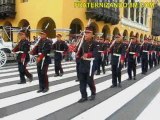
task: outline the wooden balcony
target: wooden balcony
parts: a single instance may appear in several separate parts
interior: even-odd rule
[[[87,8],[86,12],[86,16],[87,20],[89,18],[95,19],[97,21],[104,21],[106,23],[112,23],[110,24],[114,25],[118,24],[120,20],[119,17],[119,9],[117,8],[118,9],[110,8]],[[91,1],[94,2],[94,0]],[[96,3],[96,0],[95,1]]]
[[[15,10],[16,12],[15,7],[15,0],[3,0],[5,1],[1,0],[0,3],[0,19],[10,18],[14,18],[16,14],[16,13]]]

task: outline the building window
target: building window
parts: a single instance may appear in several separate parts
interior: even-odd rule
[[[74,34],[79,34],[81,32],[79,31],[83,29],[82,28],[80,24],[81,23],[71,23],[70,29],[71,27],[71,32],[69,33]]]
[[[148,9],[146,7],[145,16],[145,25],[147,26],[148,13]]]
[[[130,10],[130,16],[132,21],[134,21],[134,7],[131,7]],[[134,0],[131,0],[132,5],[134,2]]]
[[[143,21],[144,17],[143,19],[144,14],[144,10],[146,9],[142,8],[141,11],[141,19],[140,23],[143,24]]]
[[[4,4],[6,2],[3,0],[1,0],[1,4]]]
[[[3,4],[11,4],[9,3],[14,4],[15,2],[15,0],[0,0],[0,4],[2,5]]]
[[[124,13],[123,14],[125,18],[128,18],[128,8],[126,7],[124,7]],[[128,2],[128,0],[125,0],[124,3],[127,4]]]
[[[139,8],[136,8],[136,21],[138,24],[139,20],[139,10],[140,12]]]

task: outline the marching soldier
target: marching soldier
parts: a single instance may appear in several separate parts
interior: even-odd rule
[[[52,48],[55,52],[54,53],[54,59],[55,69],[55,73],[54,77],[61,76],[64,74],[63,68],[62,67],[61,62],[63,59],[64,52],[67,52],[68,48],[67,43],[66,45],[65,41],[61,40],[62,36],[61,34],[57,34],[56,37],[57,37],[57,41],[53,44]]]
[[[157,47],[157,53],[158,65],[160,64],[160,42],[158,40]]]
[[[106,51],[105,58],[104,57],[106,65],[109,65],[109,51]],[[107,38],[104,42],[105,46],[105,50],[109,48],[110,46],[109,38],[108,40]]]
[[[139,54],[137,58],[137,63],[141,63],[141,54]],[[141,44],[142,44],[139,39],[137,39],[137,43],[140,48],[141,51]]]
[[[98,66],[99,62],[99,60],[100,54],[99,56],[97,52],[97,56],[95,58],[94,63],[95,67],[96,75],[98,75],[98,70],[99,64]],[[94,38],[97,43],[97,49],[99,49],[100,44],[99,40],[100,42],[100,38],[97,36],[95,37]]]
[[[25,76],[27,76],[27,77],[31,83],[32,79],[33,81],[33,75],[31,73],[30,74],[26,68],[27,64],[30,60],[30,57],[28,51],[29,53],[30,47],[30,43],[27,38],[28,38],[28,35],[26,30],[21,30],[19,33],[20,40],[21,40],[17,46],[11,51],[16,52],[18,53],[17,58],[18,64],[18,68],[20,76],[20,82],[17,84],[25,84],[26,82]]]
[[[76,65],[77,79],[74,81],[78,82],[80,77],[79,70],[80,60],[79,56],[76,55],[75,58],[76,56]],[[77,42],[75,46],[74,52],[77,52],[79,46],[82,39],[82,38],[81,34],[80,34],[77,39]]]
[[[150,47],[149,48],[149,62],[148,60],[150,69],[154,68],[153,67],[153,50],[154,48],[152,40],[153,41],[151,38],[148,38],[148,43]]]
[[[124,39],[123,44],[127,50],[128,45],[129,45],[128,41],[125,37],[124,37],[123,41]],[[126,69],[127,66],[127,61],[128,63],[127,59],[128,61],[127,57],[127,53],[125,53],[125,55],[124,66]]]
[[[137,62],[138,52],[140,51],[140,47],[137,43],[136,36],[131,37],[132,40],[131,40],[126,52],[127,52],[127,53],[128,68],[127,69],[129,78],[128,79],[128,80],[132,80],[132,70],[133,72],[133,79],[136,80],[136,68]]]
[[[158,47],[156,43],[156,41],[154,41],[152,47],[152,51],[153,49],[152,54],[152,58],[154,67],[157,66],[157,60],[158,62],[157,57],[157,47]]]
[[[102,38],[97,37],[96,42],[97,40],[97,45],[98,53],[96,57],[95,56],[95,60],[97,64],[96,63],[96,68],[97,72],[96,75],[100,75],[100,71],[101,73],[100,68],[100,67],[102,64],[102,54],[103,50],[102,52],[103,43],[101,41]]]
[[[109,53],[108,48],[110,47],[109,40],[104,40],[103,38],[101,39],[102,45],[102,49],[101,47],[102,53],[101,52],[102,60],[102,66],[101,64],[103,73],[104,75],[106,73],[105,68],[105,66],[109,64]]]
[[[117,36],[116,34],[116,38],[117,40],[110,45],[114,45],[110,48],[110,52],[112,53],[111,59],[112,73],[112,84],[111,88],[117,87],[117,78],[119,83],[118,86],[119,87],[121,87],[121,70],[124,62],[125,52],[126,49],[122,42],[122,37],[119,33]]]
[[[151,47],[149,43],[148,42],[147,38],[145,39],[144,40],[144,41],[141,46],[141,52],[142,66],[142,74],[146,75],[145,74],[147,73],[148,69],[149,53]]]
[[[91,27],[86,27],[85,34],[85,39],[83,43],[82,42],[82,46],[80,46],[80,50],[78,51],[77,52],[80,59],[79,71],[80,77],[79,76],[80,84],[80,88],[81,96],[82,96],[80,100],[77,102],[81,103],[84,102],[88,100],[87,95],[87,90],[86,92],[87,85],[87,83],[91,91],[91,98],[90,96],[89,100],[93,100],[95,99],[96,91],[95,85],[94,82],[94,71],[95,73],[94,69],[95,65],[94,59],[98,51],[97,50],[97,42],[93,40],[93,28]]]
[[[106,51],[108,47],[109,49],[109,44],[107,44],[104,42],[104,38],[101,37],[99,42],[97,43],[98,45],[97,50],[98,48],[98,54],[96,58],[98,59],[97,62],[97,74],[95,75],[100,75],[101,70],[100,72],[100,66],[102,66],[102,69],[104,75],[105,73],[105,68],[106,62],[105,64],[106,60],[105,60],[107,56],[108,58],[108,51]]]
[[[51,64],[51,57],[49,56],[51,49],[52,45],[52,41],[48,39],[47,38],[47,32],[46,30],[42,30],[40,33],[41,38],[40,39],[37,46],[35,46],[31,52],[32,55],[38,55],[37,60],[37,69],[39,81],[39,91],[38,89],[37,93],[43,92],[44,93],[48,91],[49,89],[49,85],[47,72],[48,70],[49,64]]]

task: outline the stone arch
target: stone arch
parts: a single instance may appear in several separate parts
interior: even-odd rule
[[[142,42],[144,38],[143,39],[143,34],[141,34],[140,37],[140,41]]]
[[[30,24],[28,20],[24,19],[20,20],[20,22],[18,23],[18,27],[19,27],[23,29],[27,28],[29,25],[29,30],[30,28],[29,24],[30,26]],[[28,31],[28,36],[30,39],[30,31]]]
[[[113,36],[112,37],[113,40],[114,36],[120,33],[119,29],[116,27],[115,27],[112,33]]]
[[[130,33],[130,37],[134,35],[134,32],[132,30]]]
[[[146,33],[144,36],[144,39],[148,38],[147,37]]]
[[[47,29],[46,27],[46,31],[48,32],[48,37],[51,38],[55,38],[56,34],[56,31],[54,30],[56,27],[56,25],[53,19],[49,17],[43,17],[45,18],[41,18],[38,23],[37,25],[37,29],[43,29],[44,30],[47,25],[48,23],[49,25]]]
[[[98,32],[99,32],[99,28],[97,24],[94,22],[93,21],[90,25],[92,28],[93,26],[93,32],[94,34]]]
[[[113,35],[119,34],[120,33],[118,28],[116,26],[113,31]]]
[[[138,39],[139,37],[139,33],[137,31],[136,36]]]
[[[102,30],[103,36],[105,39],[108,38],[110,38],[111,34],[111,31],[109,26],[107,25],[105,25]]]
[[[124,30],[123,35],[124,38],[128,40],[128,31],[126,30]]]
[[[76,18],[72,20],[70,26],[70,30],[71,28],[70,34],[79,34],[80,33],[80,29],[81,31],[84,27],[83,22],[78,18]]]

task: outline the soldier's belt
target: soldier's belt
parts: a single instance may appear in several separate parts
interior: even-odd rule
[[[122,55],[120,54],[113,53],[114,56],[116,56],[120,57]]]
[[[63,53],[65,51],[61,51],[57,50],[55,52]]]
[[[91,61],[95,59],[93,58],[86,58],[84,59],[83,60]]]
[[[97,51],[101,53],[104,51]]]
[[[38,53],[38,55],[41,55],[43,53]],[[47,54],[47,56],[50,56],[50,54]]]
[[[38,55],[41,55],[43,53],[38,53]]]
[[[135,52],[129,52],[129,54],[133,54],[134,56]]]
[[[143,52],[148,52],[150,51],[143,50]]]
[[[16,54],[23,53],[25,52],[22,51],[19,51],[15,52]]]

